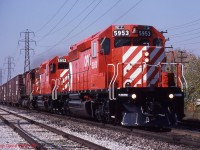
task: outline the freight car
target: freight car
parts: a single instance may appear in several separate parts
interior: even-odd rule
[[[25,93],[24,92],[25,90],[24,89],[25,87],[23,83],[23,75],[21,74],[19,75],[18,75],[13,78],[7,82],[5,84],[1,85],[0,90],[0,102],[4,104],[9,104],[14,106],[19,104],[20,101],[22,97]]]
[[[99,121],[120,123],[125,126],[144,126],[148,125],[163,126],[173,125],[184,117],[184,95],[183,91],[186,81],[183,75],[183,66],[179,63],[172,63],[166,62],[165,49],[165,37],[152,26],[136,25],[112,25],[107,28],[91,36],[80,42],[71,46],[68,55],[61,57],[57,56],[41,64],[40,67],[33,70],[27,74],[27,78],[31,79],[30,86],[32,90],[26,94],[31,105],[35,108],[40,108],[53,111],[58,111],[67,114],[91,118],[95,119]]]

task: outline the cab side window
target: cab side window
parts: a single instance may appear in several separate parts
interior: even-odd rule
[[[153,45],[156,46],[163,46],[163,44],[162,39],[158,38],[155,38],[153,41]]]
[[[110,39],[108,38],[104,38],[106,39],[102,38],[101,40],[102,46],[101,47],[103,50],[104,55],[106,55],[110,54]],[[102,42],[103,42],[103,43],[102,44]]]
[[[92,56],[94,59],[97,55],[97,42],[93,42],[92,45]]]
[[[56,65],[54,64],[50,64],[50,71],[51,73],[55,73],[56,71]]]
[[[149,39],[141,38],[134,38],[133,41],[133,45],[136,46],[150,46],[150,42]]]

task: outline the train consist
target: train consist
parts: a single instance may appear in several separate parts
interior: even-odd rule
[[[163,35],[152,26],[136,25],[112,25],[107,28],[93,35],[82,41],[71,46],[68,54],[62,57],[56,56],[50,60],[45,61],[37,68],[16,76],[6,83],[0,86],[0,99],[1,103],[28,107],[36,109],[43,109],[54,112],[55,111],[69,115],[74,115],[91,118],[99,121],[120,123],[125,126],[144,126],[148,125],[163,126],[170,126],[175,124],[184,117],[184,97],[183,88],[186,82],[183,73],[183,66],[179,63],[170,63],[166,61],[165,50],[165,39]]]

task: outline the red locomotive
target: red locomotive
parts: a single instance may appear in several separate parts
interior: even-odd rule
[[[39,68],[34,69],[26,74],[26,82],[24,85],[29,87],[29,92],[21,96],[21,100],[30,102],[31,106],[57,111],[67,114],[82,116],[96,119],[100,121],[120,123],[125,126],[152,125],[160,126],[173,125],[184,117],[184,94],[182,90],[186,82],[182,72],[182,64],[176,63],[167,63],[164,49],[165,47],[165,37],[152,26],[136,25],[113,25],[105,29],[76,44],[72,45],[67,56],[59,57],[57,56],[41,64]]]

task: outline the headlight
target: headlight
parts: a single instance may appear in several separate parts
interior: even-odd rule
[[[145,62],[148,63],[149,62],[149,58],[145,58]]]
[[[169,94],[169,98],[172,99],[174,98],[174,95],[173,94]]]
[[[133,32],[134,34],[137,33],[137,28],[134,27],[132,30],[132,34]]]
[[[149,56],[149,52],[145,52],[144,54],[146,57]]]
[[[126,82],[125,87],[130,87],[131,85],[131,83],[130,82]]]
[[[132,99],[136,99],[137,98],[136,94],[133,94],[131,95]]]

